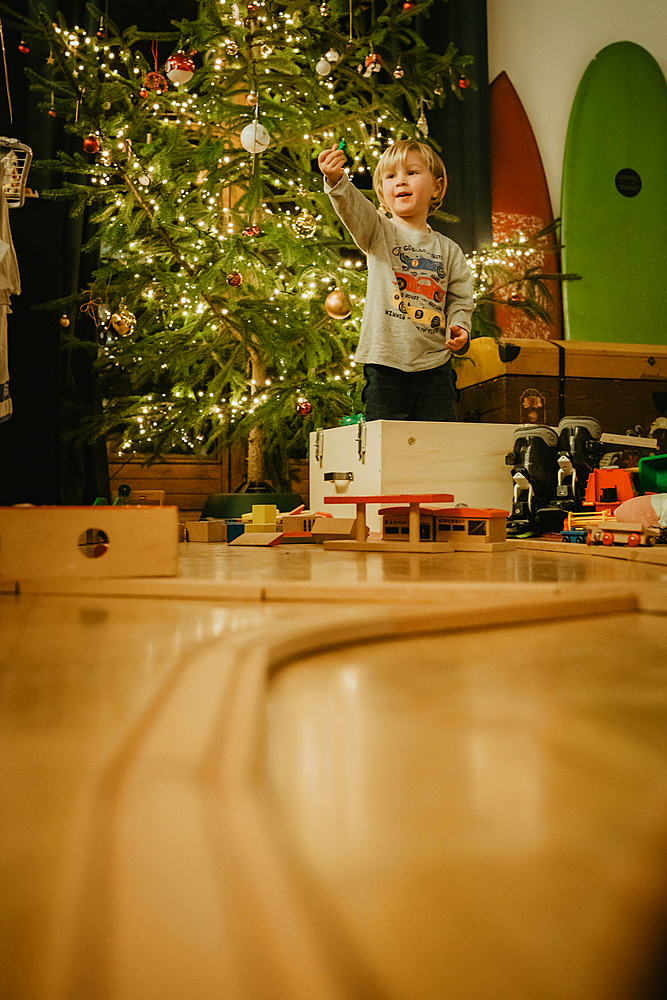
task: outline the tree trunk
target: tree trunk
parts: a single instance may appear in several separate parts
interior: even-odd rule
[[[263,444],[263,434],[261,425],[256,425],[250,432],[248,442],[248,456],[247,479],[249,484],[258,484],[263,481],[264,471]],[[255,350],[250,350],[251,368],[251,395],[257,393],[265,385],[266,375],[266,367]]]
[[[263,449],[262,430],[260,426],[255,426],[250,433],[248,443],[247,478],[248,483],[260,483],[263,479]]]

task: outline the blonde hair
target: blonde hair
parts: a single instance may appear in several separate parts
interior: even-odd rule
[[[382,190],[383,179],[386,173],[397,166],[404,164],[408,156],[412,153],[416,153],[436,181],[442,178],[443,182],[441,193],[431,199],[430,209],[431,213],[436,211],[442,203],[447,187],[447,176],[445,167],[441,158],[430,146],[413,139],[402,139],[389,146],[382,155],[375,169],[373,179],[374,190],[383,209],[389,210],[384,200]]]

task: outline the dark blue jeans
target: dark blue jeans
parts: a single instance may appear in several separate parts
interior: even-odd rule
[[[457,421],[457,395],[455,374],[449,362],[439,367],[422,371],[408,372],[382,365],[372,364],[364,365],[365,386],[362,395],[365,406],[365,417],[367,421],[378,420]]]

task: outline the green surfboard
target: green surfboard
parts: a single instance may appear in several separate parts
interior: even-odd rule
[[[666,307],[667,303],[667,84],[658,62],[642,47],[626,40],[605,47],[588,66],[576,93],[568,125],[564,157],[561,205],[564,271],[578,273],[583,280],[564,283],[564,321],[566,340],[632,343],[667,343]]]

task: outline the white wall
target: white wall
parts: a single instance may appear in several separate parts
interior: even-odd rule
[[[578,84],[589,62],[605,46],[617,41],[631,41],[643,46],[653,55],[667,77],[667,0],[526,0],[487,0],[489,59],[489,77],[492,81],[499,72],[506,71],[522,102],[533,127],[543,160],[555,214],[559,214],[562,161],[569,114]]]

